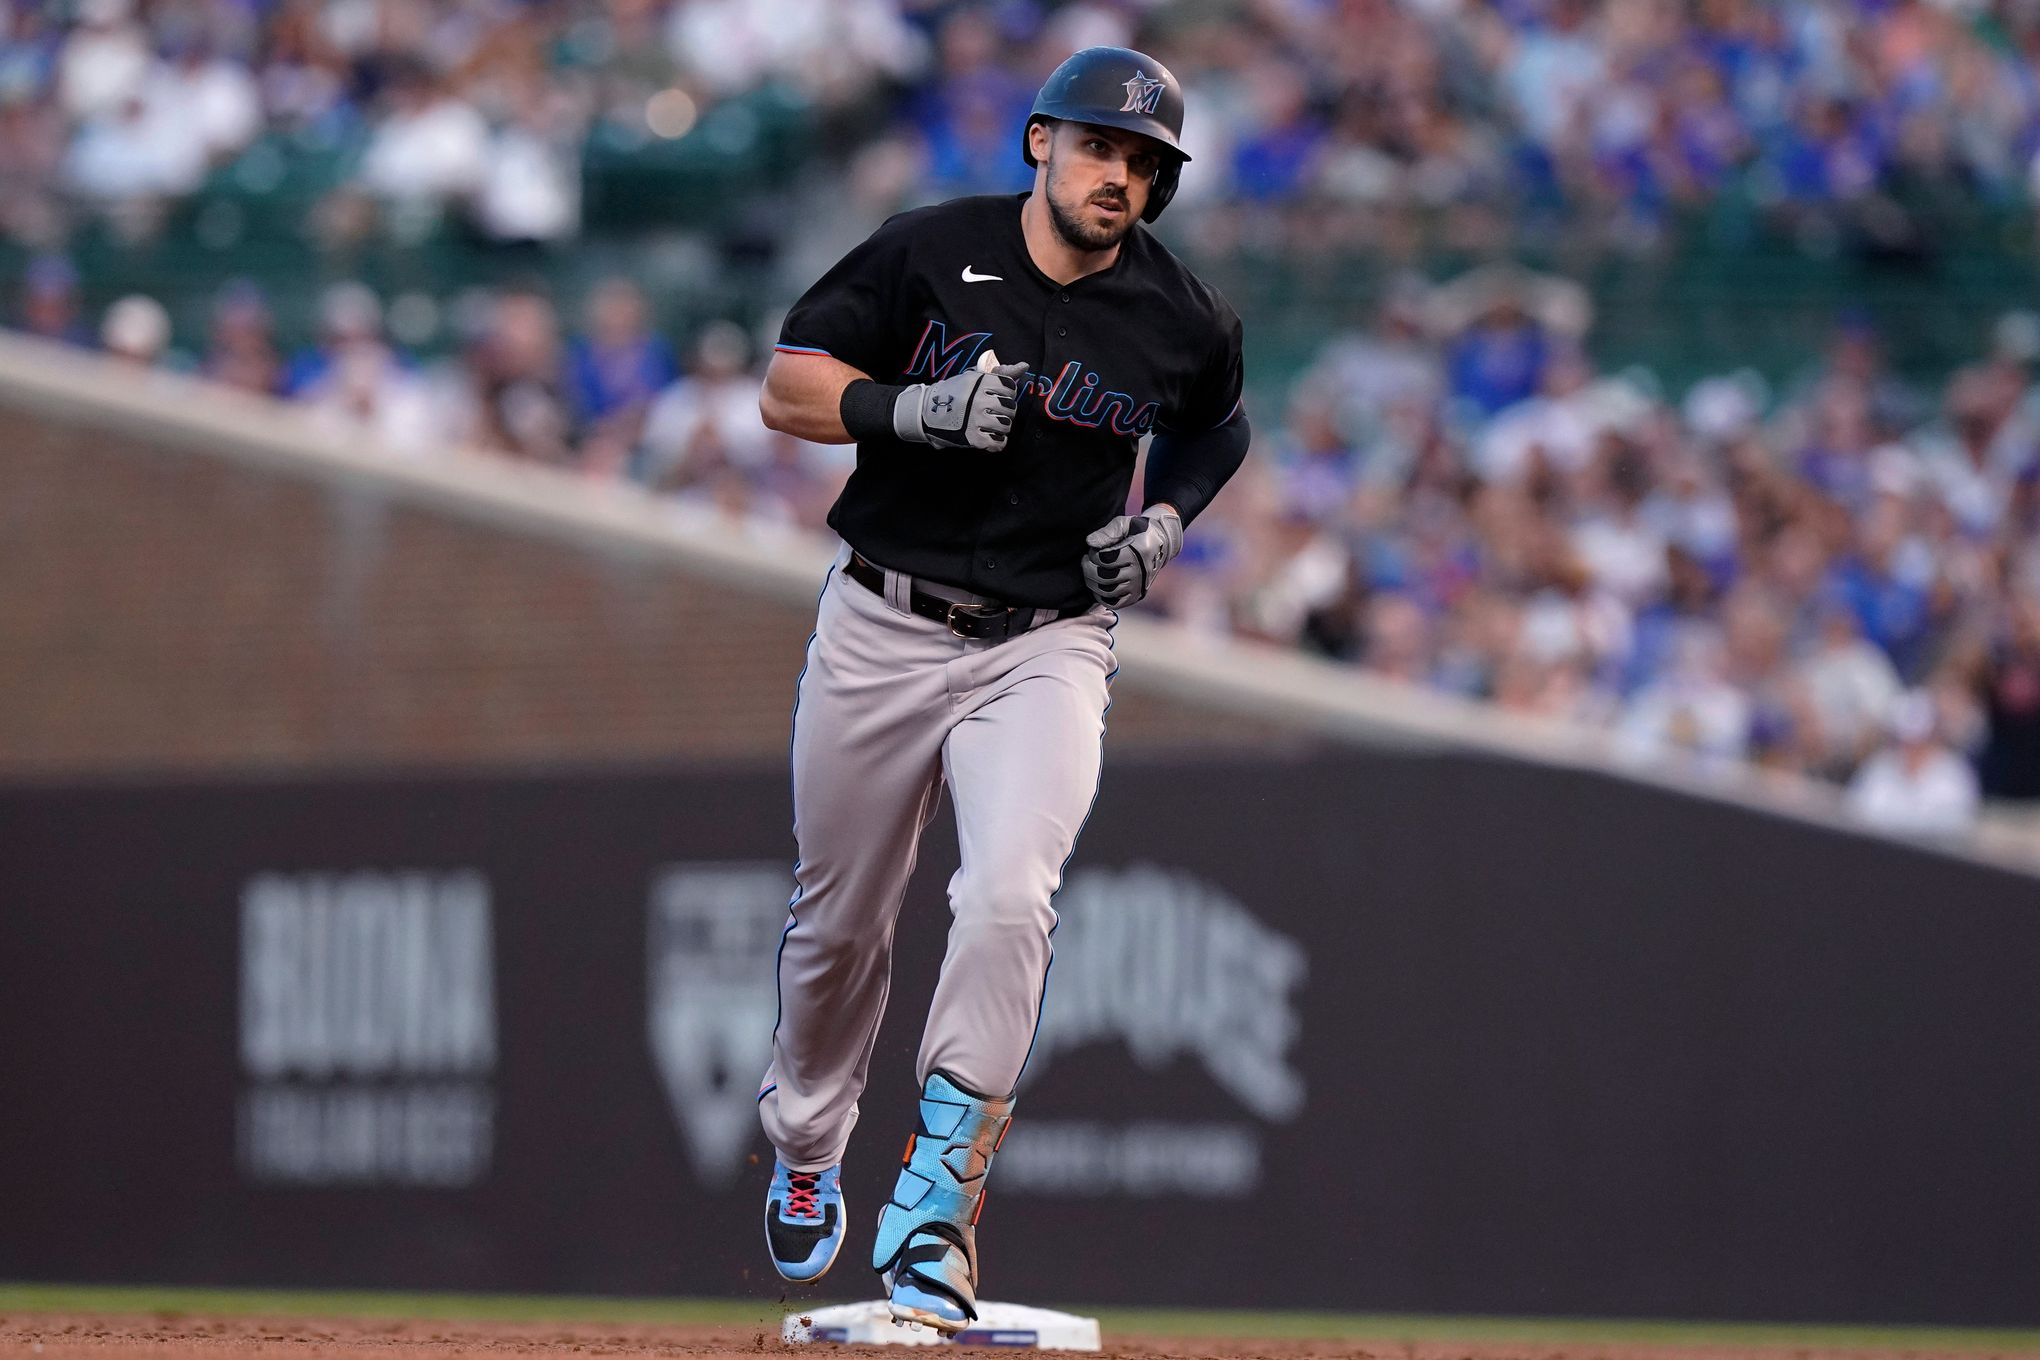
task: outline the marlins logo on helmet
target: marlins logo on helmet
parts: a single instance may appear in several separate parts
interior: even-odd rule
[[[1123,84],[1127,92],[1126,100],[1120,111],[1153,114],[1165,85],[1163,80],[1148,77],[1144,71],[1136,70],[1135,74]]]

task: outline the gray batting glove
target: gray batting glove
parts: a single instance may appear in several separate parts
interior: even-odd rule
[[[1100,602],[1117,609],[1127,607],[1144,598],[1160,570],[1182,550],[1183,522],[1174,510],[1156,505],[1137,517],[1118,516],[1088,536],[1082,569],[1088,587]]]
[[[1017,398],[1017,381],[1027,370],[1026,363],[1012,363],[985,370],[972,368],[931,384],[916,384],[905,387],[894,402],[893,423],[897,435],[904,440],[956,448],[968,447],[995,453],[1003,449],[1012,426]]]

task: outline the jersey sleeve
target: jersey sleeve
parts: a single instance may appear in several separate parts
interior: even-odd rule
[[[1222,426],[1239,414],[1243,389],[1243,329],[1239,317],[1227,302],[1213,293],[1217,308],[1214,342],[1178,409],[1171,411],[1165,426],[1178,433],[1195,433]]]
[[[806,290],[786,315],[775,351],[827,355],[870,375],[877,375],[899,351],[898,318],[907,266],[909,236],[908,213],[891,218]]]

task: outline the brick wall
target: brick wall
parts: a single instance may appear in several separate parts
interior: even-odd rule
[[[670,565],[557,541],[390,499],[14,412],[0,414],[0,776],[359,766],[445,766],[784,757],[789,709],[812,611],[711,586]],[[1277,739],[1273,729],[1147,695],[1121,682],[1111,718],[1113,750],[1229,745]]]

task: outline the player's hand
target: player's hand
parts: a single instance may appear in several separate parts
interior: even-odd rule
[[[1182,549],[1183,527],[1180,516],[1169,506],[1158,504],[1137,517],[1118,516],[1087,537],[1087,552],[1081,565],[1088,588],[1101,603],[1120,609],[1140,601],[1148,592],[1155,576]]]
[[[967,447],[994,453],[1002,451],[1012,426],[1017,400],[1017,381],[1028,370],[1025,363],[1011,363],[983,369],[973,368],[931,384],[914,384],[903,389],[894,404],[894,431],[904,440],[955,448]]]

